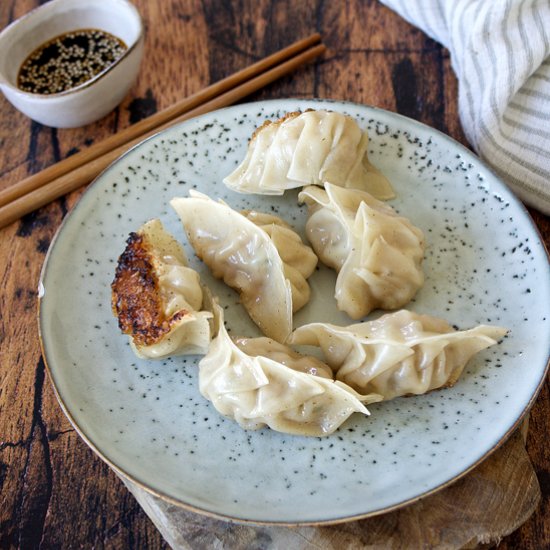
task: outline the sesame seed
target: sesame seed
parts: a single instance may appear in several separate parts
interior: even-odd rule
[[[38,94],[55,94],[71,89],[91,79],[115,63],[124,53],[128,48],[123,41],[107,32],[96,29],[81,29],[57,36],[35,49],[26,59],[21,66],[18,74],[17,85],[23,91]]]

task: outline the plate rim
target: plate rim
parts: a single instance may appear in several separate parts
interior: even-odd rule
[[[63,412],[77,433],[93,452],[120,477],[129,481],[140,489],[166,502],[203,516],[234,523],[250,525],[290,527],[309,526],[326,526],[356,521],[384,514],[403,508],[444,489],[468,474],[508,441],[510,437],[518,428],[536,401],[550,370],[550,350],[538,384],[525,406],[515,421],[494,445],[469,466],[449,479],[406,500],[365,513],[320,520],[286,521],[250,519],[212,511],[185,502],[153,487],[145,481],[138,479],[113,462],[86,434],[78,424],[62,397],[56,384],[54,375],[48,361],[41,320],[42,302],[44,294],[43,282],[51,255],[58,239],[68,221],[81,205],[83,199],[88,196],[104,175],[108,172],[122,159],[149,141],[198,119],[218,113],[252,107],[256,105],[267,106],[290,102],[307,104],[316,103],[333,103],[343,107],[348,106],[380,112],[389,117],[402,120],[405,124],[419,127],[423,130],[431,132],[469,155],[473,155],[482,167],[500,184],[510,193],[511,200],[519,207],[530,226],[538,238],[547,261],[547,267],[550,273],[550,253],[535,222],[524,204],[506,183],[500,175],[473,151],[447,134],[422,122],[392,111],[364,103],[327,98],[302,98],[286,97],[242,103],[207,112],[159,131],[132,146],[100,172],[87,187],[72,209],[66,214],[51,241],[40,271],[36,314],[39,342],[42,358],[57,400]]]

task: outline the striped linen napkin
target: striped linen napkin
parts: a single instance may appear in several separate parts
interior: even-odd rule
[[[473,148],[509,185],[521,200],[546,214],[550,214],[550,0],[380,0],[386,5],[450,50],[452,66],[459,80],[459,114],[465,134]]]

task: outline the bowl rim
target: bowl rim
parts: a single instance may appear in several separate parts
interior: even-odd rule
[[[46,102],[53,99],[63,98],[85,90],[109,74],[144,43],[144,24],[141,15],[135,6],[128,0],[109,0],[127,8],[130,15],[134,17],[138,25],[138,32],[133,42],[129,44],[121,56],[110,65],[89,79],[76,86],[60,92],[49,94],[42,94],[24,91],[14,84],[0,73],[0,89],[8,88],[13,95],[24,98]],[[12,22],[0,32],[0,41],[5,34],[13,31],[17,26],[52,10],[55,5],[64,3],[68,4],[83,5],[91,9],[105,5],[100,2],[79,0],[51,0],[50,2],[37,6]],[[73,30],[91,28],[84,25]],[[55,35],[49,39],[52,39],[59,35]]]

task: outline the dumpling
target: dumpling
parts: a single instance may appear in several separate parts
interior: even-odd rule
[[[250,141],[245,159],[232,173],[223,180],[228,187],[237,192],[271,195],[281,195],[288,189],[310,185],[323,185],[327,181],[336,185],[367,190],[379,199],[389,199],[395,196],[388,180],[369,162],[367,154],[368,136],[350,116],[335,112],[309,110],[305,112],[292,112],[275,122],[267,121],[255,131]]]
[[[136,232],[130,234],[126,248],[119,258],[114,279],[112,283],[112,308],[122,332],[130,336],[132,348],[139,357],[157,359],[172,355],[193,354],[205,354],[211,339],[210,320],[213,314],[209,311],[201,311],[203,295],[198,273],[187,266],[187,260],[181,246],[164,228],[160,220],[154,219],[145,224]]]
[[[374,393],[382,395],[385,400],[409,394],[423,394],[434,389],[451,386],[457,381],[467,363],[474,354],[497,343],[507,332],[505,328],[480,325],[469,330],[457,331],[442,319],[403,310],[381,316],[378,320],[343,327],[322,323],[314,323],[302,326],[295,330],[288,342],[296,345],[309,345],[321,347],[328,364],[333,368],[337,378],[361,393]]]
[[[304,305],[310,298],[310,289],[306,280],[313,272],[317,264],[317,256],[285,222],[274,216],[252,212],[238,213],[222,201],[215,201],[197,191],[190,191],[190,198],[173,198],[171,204],[180,217],[190,242],[197,254],[210,268],[214,276],[223,279],[225,283],[239,292],[242,303],[252,319],[266,335],[283,343],[292,330],[292,314]]]
[[[223,415],[236,420],[243,429],[257,429],[267,425],[274,430],[297,435],[322,436],[332,433],[354,412],[369,414],[364,404],[380,400],[379,396],[361,396],[344,384],[333,380],[330,368],[316,358],[300,355],[289,348],[268,338],[240,339],[233,341],[224,327],[222,309],[214,303],[217,334],[211,344],[209,352],[199,363],[199,388],[202,395],[213,403],[214,407]]]
[[[405,218],[400,216],[389,206],[377,200],[367,193],[353,189],[346,189],[326,183],[325,189],[312,186],[305,188],[299,195],[299,201],[308,204],[308,220],[306,224],[306,236],[321,261],[338,272],[335,293],[338,308],[354,319],[362,318],[375,308],[391,310],[400,308],[411,300],[424,281],[421,265],[424,253],[424,239],[422,231]]]
[[[285,276],[291,285],[292,295],[292,309],[294,313],[299,310],[310,300],[310,288],[306,280],[312,275],[318,262],[318,258],[310,247],[304,244],[298,234],[293,230],[291,226],[278,217],[270,214],[253,211],[241,211],[242,215],[259,227],[269,236],[283,262],[283,268]]]

